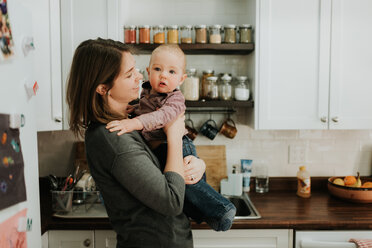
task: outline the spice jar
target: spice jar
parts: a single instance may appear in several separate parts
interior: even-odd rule
[[[165,42],[165,29],[163,25],[158,25],[153,27],[153,43],[158,44],[164,44]]]
[[[196,25],[195,28],[195,43],[199,43],[203,44],[207,43],[207,26],[205,25]]]
[[[248,43],[252,42],[252,26],[249,24],[244,24],[240,26],[239,27],[239,42],[242,43]]]
[[[214,70],[210,69],[208,69],[203,71],[201,88],[201,97],[202,99],[206,99],[207,97],[207,93],[208,91],[206,86],[207,84],[207,78],[213,76],[214,76]]]
[[[209,27],[209,43],[214,44],[220,44],[222,40],[221,35],[221,25],[213,25]]]
[[[140,43],[144,44],[143,43],[147,44],[150,43],[150,26],[148,25],[143,25],[139,27],[139,43]]]
[[[170,25],[172,26],[168,26],[167,37],[167,43],[170,44],[178,44],[179,42],[179,36],[178,29],[178,25]]]
[[[247,84],[247,77],[245,76],[239,76],[235,79],[237,79],[237,84],[234,91],[235,99],[239,101],[245,101],[249,99],[249,90]]]
[[[187,25],[180,27],[181,35],[181,43],[185,43],[188,44],[192,43],[192,25]]]
[[[185,100],[194,101],[200,100],[199,99],[199,79],[200,78],[196,77],[196,70],[195,68],[191,68],[186,70],[187,76],[187,78],[186,78],[181,86],[181,92],[183,93]]]
[[[219,86],[219,96],[220,100],[231,100],[232,98],[232,87],[231,83],[232,77],[227,74],[224,74],[221,78],[222,83]]]
[[[124,43],[130,44],[132,43],[136,43],[136,26],[134,25],[128,25],[130,26],[125,26],[124,29]]]
[[[217,83],[218,77],[214,76],[210,76],[212,77],[207,77],[206,82],[205,88],[206,92],[206,99],[209,100],[217,100],[218,98],[218,87]]]
[[[227,43],[236,43],[236,25],[230,24],[231,25],[226,25],[224,28],[224,35],[225,33],[224,42]]]

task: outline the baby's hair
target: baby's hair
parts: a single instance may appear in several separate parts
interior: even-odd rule
[[[185,72],[186,66],[186,57],[184,53],[180,47],[176,44],[162,44],[153,50],[152,55],[151,53],[150,63],[151,65],[152,58],[154,54],[159,52],[164,51],[172,53],[179,57],[179,58],[183,60],[183,69]]]

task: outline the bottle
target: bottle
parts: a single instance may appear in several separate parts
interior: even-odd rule
[[[134,25],[129,25],[124,27],[124,43],[128,44],[132,44],[136,43],[136,33],[137,27]]]
[[[224,74],[221,78],[222,84],[219,85],[220,90],[219,94],[220,96],[220,100],[231,100],[232,98],[232,87],[231,83],[232,77],[227,74]]]
[[[184,81],[184,82],[181,86],[181,91],[183,94],[185,98],[185,100],[192,101],[198,101],[199,99],[199,79],[200,78],[196,77],[196,69],[194,68],[186,69],[187,77]]]
[[[207,26],[203,24],[201,25],[196,25],[195,28],[195,43],[202,44],[208,43],[207,42]]]
[[[208,77],[213,76],[214,76],[214,70],[212,69],[206,69],[208,70],[204,70],[203,73],[201,81],[201,95],[200,93],[202,100],[203,100],[207,99],[208,95],[207,80]]]
[[[165,27],[162,25],[158,25],[153,27],[153,43],[158,44],[164,44],[165,42]]]
[[[209,43],[214,44],[221,44],[222,39],[221,32],[221,25],[213,25],[209,27]]]
[[[181,43],[183,44],[187,43],[185,44],[191,44],[192,42],[192,25],[185,25],[180,27],[181,33]]]
[[[306,166],[301,166],[300,165],[299,170],[297,173],[297,179],[298,183],[297,190],[297,195],[304,198],[309,198],[311,195],[311,180],[310,175],[308,171],[306,171]]]
[[[235,100],[240,101],[247,101],[249,98],[249,90],[246,84],[247,78],[246,76],[239,76],[235,79],[237,79],[237,84],[236,84],[234,92]]]
[[[170,25],[169,27],[168,25],[167,31],[168,29],[167,34],[167,43],[170,44],[178,44],[179,42],[179,38],[178,25]]]
[[[139,26],[139,43],[143,44],[147,44],[150,43],[150,31],[151,27],[148,25],[141,25],[143,26]]]

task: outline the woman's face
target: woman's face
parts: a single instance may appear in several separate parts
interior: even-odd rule
[[[139,92],[139,84],[143,77],[143,75],[138,72],[135,67],[135,60],[132,54],[128,52],[123,52],[121,64],[121,70],[119,74],[116,78],[113,83],[113,87],[109,91],[109,101],[113,101],[117,104],[126,104],[138,98]]]

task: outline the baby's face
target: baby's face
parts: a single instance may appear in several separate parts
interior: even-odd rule
[[[152,86],[152,89],[159,93],[168,93],[173,91],[177,86],[181,85],[187,76],[184,72],[184,62],[183,58],[174,53],[167,51],[160,51],[154,54],[153,53],[150,63],[150,65],[147,69],[151,86]]]

